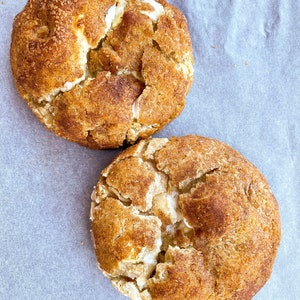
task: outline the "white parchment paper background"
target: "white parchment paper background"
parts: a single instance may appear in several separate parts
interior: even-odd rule
[[[183,113],[157,136],[183,135],[191,133],[217,138],[236,148],[265,174],[280,205],[283,236],[271,279],[254,299],[259,300],[300,300],[300,120],[300,1],[296,0],[182,0],[170,1],[181,9],[188,19],[195,53],[195,80]],[[126,298],[118,294],[97,268],[89,232],[90,225],[89,220],[90,194],[103,168],[111,161],[118,151],[92,151],[66,141],[55,136],[40,124],[17,93],[12,80],[9,62],[10,37],[13,18],[25,6],[25,0],[3,0],[0,4],[0,227],[0,299],[87,299],[120,300]]]

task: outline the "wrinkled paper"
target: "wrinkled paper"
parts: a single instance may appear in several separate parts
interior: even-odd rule
[[[156,136],[167,137],[173,135],[198,134],[219,139],[227,143],[239,151],[259,168],[267,178],[280,206],[282,227],[282,240],[271,278],[254,299],[259,300],[300,300],[300,191],[299,167],[300,163],[300,92],[300,17],[299,0],[265,0],[261,1],[239,0],[184,0],[170,1],[183,11],[187,18],[193,42],[195,61],[195,80],[187,99],[186,107],[183,113]],[[9,59],[10,35],[14,16],[24,7],[25,1],[3,0],[0,4],[0,53],[1,57],[0,82],[0,223],[0,299],[87,299],[120,300],[125,298],[115,290],[98,269],[90,237],[89,209],[91,192],[99,177],[101,171],[120,150],[96,151],[86,149],[57,137],[40,124],[16,91],[11,75]]]

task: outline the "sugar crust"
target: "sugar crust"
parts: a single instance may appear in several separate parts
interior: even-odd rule
[[[192,46],[186,19],[180,11],[163,0],[75,0],[29,0],[22,12],[18,14],[14,20],[10,55],[12,71],[18,91],[41,122],[58,135],[87,147],[98,149],[116,148],[126,143],[133,143],[138,139],[148,137],[161,129],[180,114],[185,104],[185,99],[193,80],[193,63]]]
[[[144,140],[122,152],[102,173],[101,177],[92,195],[91,221],[94,244],[99,266],[117,289],[129,298],[137,300],[166,299],[251,299],[269,279],[281,237],[279,209],[275,198],[266,180],[259,170],[239,153],[227,145],[219,141],[198,136],[191,135],[166,139],[154,139]]]

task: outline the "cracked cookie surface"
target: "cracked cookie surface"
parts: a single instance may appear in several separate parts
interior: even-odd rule
[[[160,130],[180,114],[185,104],[185,98],[193,81],[193,58],[191,41],[186,20],[182,13],[164,0],[75,0],[29,0],[23,11],[15,18],[12,35],[11,54],[12,71],[18,91],[41,122],[58,135],[87,147],[98,149],[116,148],[126,143],[133,143],[140,138],[146,138]]]
[[[132,299],[195,299],[251,299],[269,278],[280,241],[281,231],[278,205],[265,178],[257,168],[231,147],[216,140],[192,135],[167,139],[153,139],[143,140],[122,152],[103,172],[99,181],[92,194],[91,218],[92,222],[92,234],[99,267],[119,291]]]

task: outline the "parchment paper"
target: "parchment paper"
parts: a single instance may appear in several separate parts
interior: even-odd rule
[[[181,9],[188,19],[195,53],[195,80],[184,111],[176,120],[156,136],[164,137],[193,133],[220,139],[238,150],[261,170],[268,180],[280,206],[283,235],[281,244],[271,278],[254,299],[259,300],[300,300],[300,178],[299,174],[300,158],[300,56],[300,9],[298,0],[209,0],[170,1]],[[65,299],[87,299],[120,300],[125,298],[116,291],[98,269],[89,231],[90,194],[99,177],[101,171],[120,150],[92,151],[57,137],[40,124],[17,93],[12,80],[9,61],[10,36],[13,18],[25,6],[25,0],[5,0],[0,3],[0,213],[0,299]]]

